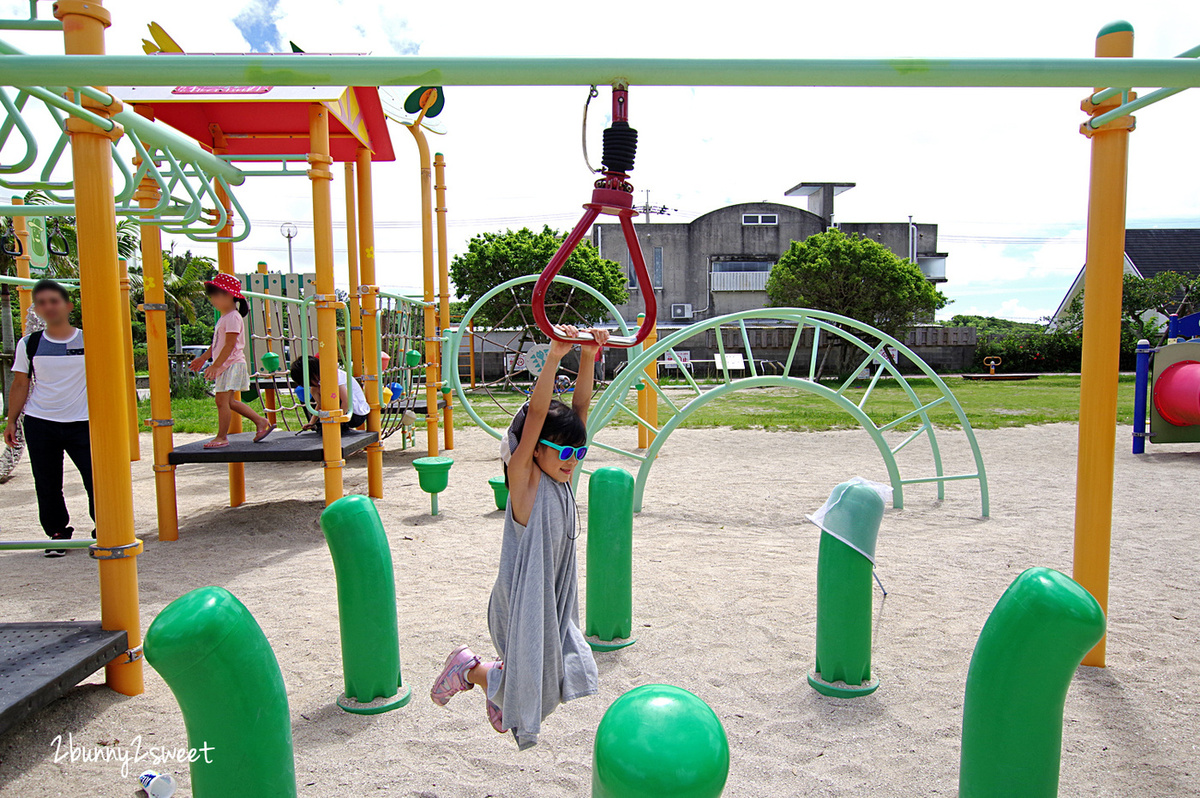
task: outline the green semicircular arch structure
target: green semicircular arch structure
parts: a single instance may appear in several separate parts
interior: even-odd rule
[[[461,351],[464,336],[468,334],[469,323],[489,300],[506,291],[512,292],[517,286],[535,283],[541,275],[533,274],[511,279],[492,288],[473,303],[458,324],[449,329],[443,344],[443,363],[458,363],[457,353]],[[446,376],[446,382],[458,398],[460,407],[466,411],[476,425],[498,440],[502,434],[483,419],[473,405],[471,397],[463,388],[458,368],[453,368]],[[562,284],[587,294],[602,303],[610,317],[615,320],[622,335],[629,335],[629,328],[614,305],[601,293],[589,285],[571,277],[557,276],[554,284]],[[629,350],[631,358],[634,350]]]
[[[731,392],[747,388],[779,387],[799,389],[828,400],[846,412],[870,435],[884,462],[893,491],[893,506],[902,509],[906,484],[936,483],[939,501],[944,498],[945,483],[953,481],[977,481],[980,488],[982,516],[989,515],[989,495],[985,468],[975,434],[963,409],[943,380],[913,351],[897,339],[859,321],[828,312],[797,308],[766,308],[725,315],[690,325],[637,352],[600,396],[590,416],[589,433],[591,445],[629,457],[639,463],[635,481],[635,510],[641,511],[646,482],[657,455],[675,429],[682,425],[695,410]],[[595,440],[597,435],[621,413],[649,426],[625,400],[644,376],[645,368],[665,356],[693,391],[693,396],[681,406],[654,382],[645,381],[675,413],[659,430],[648,448],[640,454]],[[797,326],[787,360],[779,374],[759,374],[746,321],[771,320]],[[976,469],[971,473],[945,475],[935,427],[927,413],[943,403],[951,408],[969,444]],[[700,387],[674,351],[679,344],[713,330],[721,356],[723,383],[709,390]],[[865,359],[836,390],[815,381],[821,337],[827,341],[838,340],[859,350]],[[864,409],[880,379],[886,375],[895,381],[913,406],[912,411],[880,425]],[[932,454],[934,475],[904,478],[895,455],[921,436],[927,439]],[[888,346],[913,364],[936,389],[939,395],[931,401],[923,402],[896,365],[881,354]],[[740,343],[750,374],[746,377],[730,377],[724,333],[730,328]],[[813,330],[807,377],[790,377],[800,342],[807,327]],[[859,373],[873,364],[879,364],[861,400],[855,402],[845,395]],[[917,429],[897,444],[890,445],[884,434],[909,421],[918,421]]]

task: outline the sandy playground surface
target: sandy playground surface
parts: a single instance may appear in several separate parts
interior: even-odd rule
[[[193,587],[226,586],[251,609],[275,648],[289,693],[300,796],[587,796],[593,734],[607,705],[633,686],[664,681],[696,692],[717,711],[733,750],[727,796],[955,796],[964,680],[977,634],[1002,590],[1027,566],[1044,565],[1070,571],[1076,431],[1071,424],[980,432],[993,495],[993,518],[983,521],[974,483],[950,483],[943,504],[929,485],[911,488],[906,510],[887,512],[878,543],[879,572],[890,594],[884,602],[876,591],[875,671],[883,684],[875,695],[851,701],[820,697],[804,681],[813,659],[815,577],[818,532],[803,516],[819,507],[835,484],[855,474],[882,481],[884,469],[867,436],[858,431],[807,434],[684,429],[663,449],[635,527],[635,646],[600,656],[601,694],[563,706],[544,724],[541,744],[527,754],[489,728],[478,690],[459,697],[443,710],[427,699],[428,689],[448,649],[460,642],[490,654],[484,613],[499,550],[501,523],[485,479],[500,472],[495,442],[476,429],[460,430],[450,488],[442,497],[442,516],[432,519],[406,452],[386,453],[386,498],[379,502],[396,561],[403,671],[415,694],[409,707],[369,718],[343,713],[333,703],[342,686],[332,563],[318,528],[321,470],[305,465],[247,465],[248,505],[228,510],[224,466],[187,466],[178,471],[181,535],[177,543],[158,543],[149,457],[133,465],[138,534],[147,543],[140,567],[143,630],[166,604]],[[1196,447],[1165,447],[1138,461],[1127,452],[1128,429],[1118,437],[1109,668],[1081,670],[1071,688],[1066,708],[1061,796],[1200,796],[1200,641],[1200,567],[1197,563]],[[0,796],[130,796],[138,768],[124,778],[119,763],[55,763],[52,740],[71,733],[77,745],[184,745],[184,726],[176,704],[164,682],[147,666],[145,695],[125,699],[98,685],[99,675],[0,739]],[[0,555],[0,617],[8,621],[98,618],[96,566],[80,552],[56,561],[24,552]],[[0,491],[2,534],[9,539],[39,535],[28,465]],[[970,466],[960,434],[943,432],[948,474]],[[366,492],[365,460],[359,457],[346,467],[347,490]],[[79,483],[70,483],[73,511],[84,513]],[[912,464],[929,457],[912,446],[902,454]],[[186,768],[171,769],[190,796]]]

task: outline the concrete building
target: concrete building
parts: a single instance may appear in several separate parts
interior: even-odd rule
[[[809,210],[774,202],[740,203],[715,210],[687,223],[637,223],[638,237],[651,279],[652,286],[639,285],[626,244],[618,224],[597,224],[593,229],[593,240],[603,257],[623,265],[630,280],[631,301],[618,309],[631,322],[643,307],[642,291],[653,290],[658,303],[657,321],[664,326],[680,325],[720,315],[769,306],[765,285],[771,269],[793,241],[802,241],[833,226],[833,197],[854,186],[850,183],[803,183],[788,191],[787,196],[807,196]],[[836,225],[846,233],[857,233],[876,240],[899,256],[916,260],[931,282],[945,282],[945,254],[938,252],[936,224],[842,222]]]

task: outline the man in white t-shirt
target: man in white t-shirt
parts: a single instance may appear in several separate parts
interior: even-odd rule
[[[24,410],[23,429],[34,478],[41,526],[52,540],[71,539],[73,532],[63,493],[64,455],[70,458],[80,473],[89,501],[89,512],[94,522],[94,510],[83,333],[71,325],[69,319],[73,306],[65,287],[51,280],[42,280],[35,285],[32,296],[35,311],[45,322],[45,329],[22,338],[17,344],[13,366],[14,377],[4,435],[8,446],[15,445],[18,419]],[[46,557],[65,556],[65,549],[46,550]]]
[[[363,390],[357,380],[349,379],[345,370],[339,367],[337,372],[338,376],[338,389],[340,406],[349,419],[341,423],[343,430],[355,429],[365,423],[370,412],[370,408]],[[319,394],[319,360],[311,355],[308,359],[309,365],[309,389],[313,394],[313,405],[320,407],[316,399]],[[303,362],[298,357],[290,366],[290,375],[295,386],[301,386],[303,378]],[[315,418],[310,420],[304,429],[315,429],[319,421]]]

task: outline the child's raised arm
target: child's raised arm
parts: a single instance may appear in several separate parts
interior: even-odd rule
[[[595,370],[595,363],[597,355],[609,338],[609,331],[602,328],[592,328],[587,331],[592,337],[593,341],[581,345],[580,363],[575,385],[572,408],[582,421],[586,424],[594,388]]]
[[[552,340],[547,358],[530,397],[529,404],[518,447],[512,454],[508,467],[510,472],[517,472],[512,476],[527,477],[532,473],[534,451],[538,443],[553,395],[554,386],[559,364],[564,356],[572,350],[573,344]],[[574,336],[578,334],[577,328],[564,325],[563,330],[567,336]]]

